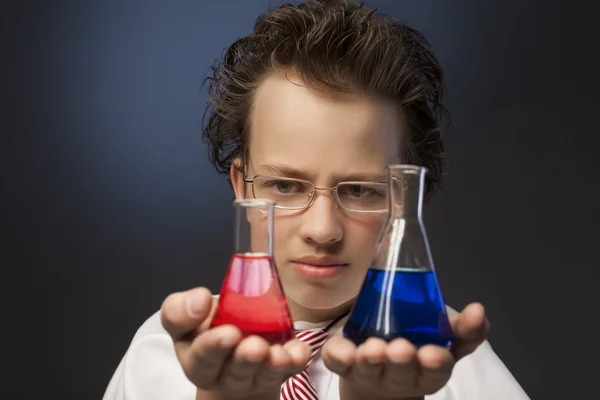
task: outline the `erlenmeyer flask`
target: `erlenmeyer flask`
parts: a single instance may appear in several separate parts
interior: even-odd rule
[[[451,346],[452,335],[441,290],[438,283],[422,217],[422,202],[426,169],[418,166],[404,165],[390,165],[388,169],[388,201],[389,213],[374,258],[373,265],[368,271],[357,299],[343,330],[344,335],[358,346],[370,337],[377,337],[389,341],[399,337],[405,338],[418,347],[427,344],[434,344],[445,347]]]
[[[212,327],[231,323],[239,328],[245,337],[252,335],[258,335],[272,344],[283,344],[295,336],[291,317],[273,258],[273,201],[265,199],[245,199],[234,201],[235,218],[234,251],[220,293],[217,309],[212,321]]]

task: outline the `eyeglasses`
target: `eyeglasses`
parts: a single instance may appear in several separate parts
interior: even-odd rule
[[[347,211],[365,213],[378,213],[387,212],[387,197],[388,187],[387,183],[354,181],[342,182],[331,188],[319,188],[309,181],[293,178],[266,176],[257,175],[250,179],[244,174],[244,181],[252,184],[252,193],[255,198],[264,198],[273,200],[275,209],[297,210],[308,208],[314,201],[317,190],[321,190],[334,192],[338,204]]]

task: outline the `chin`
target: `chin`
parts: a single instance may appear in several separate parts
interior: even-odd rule
[[[331,289],[325,289],[321,290],[311,290],[301,293],[290,293],[288,296],[290,300],[303,307],[308,309],[321,310],[330,310],[341,306],[353,300],[356,296],[350,297],[346,297],[348,296],[332,298],[331,293],[334,291],[339,293],[339,290]]]
[[[280,272],[280,277],[286,297],[291,301],[305,309],[320,310],[332,310],[342,306],[354,300],[358,294],[362,283],[351,282],[352,278],[356,278],[349,274],[343,277],[334,280],[312,281],[306,281],[294,273],[290,273],[288,269]]]

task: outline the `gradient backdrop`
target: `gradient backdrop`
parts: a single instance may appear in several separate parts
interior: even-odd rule
[[[256,15],[268,9],[268,0],[208,1],[1,1],[0,6],[0,65],[2,177],[2,268],[4,371],[6,398],[99,399],[138,326],[158,308],[167,294],[202,284],[218,291],[229,257],[231,238],[231,193],[225,179],[211,169],[199,136],[206,95],[200,86],[210,64],[228,44],[251,30]],[[491,344],[533,399],[600,398],[597,386],[598,331],[590,326],[597,316],[595,239],[600,221],[596,191],[598,135],[598,26],[591,11],[573,1],[370,1],[366,3],[425,32],[447,72],[447,105],[453,115],[453,127],[447,135],[450,172],[445,189],[425,210],[428,231],[446,301],[456,309],[471,301],[482,301],[492,322]]]

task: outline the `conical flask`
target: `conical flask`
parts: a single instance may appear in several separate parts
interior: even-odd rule
[[[274,202],[267,199],[245,199],[234,201],[233,205],[235,213],[234,250],[221,290],[216,312],[212,321],[212,326],[231,324],[239,328],[244,336],[258,335],[272,344],[282,344],[294,337],[293,323],[279,278],[273,256],[273,222]]]
[[[445,347],[451,346],[452,335],[441,290],[438,283],[422,217],[422,204],[426,169],[420,166],[404,165],[390,165],[388,169],[388,203],[389,213],[374,258],[373,265],[369,268],[355,304],[343,329],[343,335],[358,346],[370,337],[377,337],[389,341],[401,337],[407,339],[417,347],[427,344],[434,344]]]

